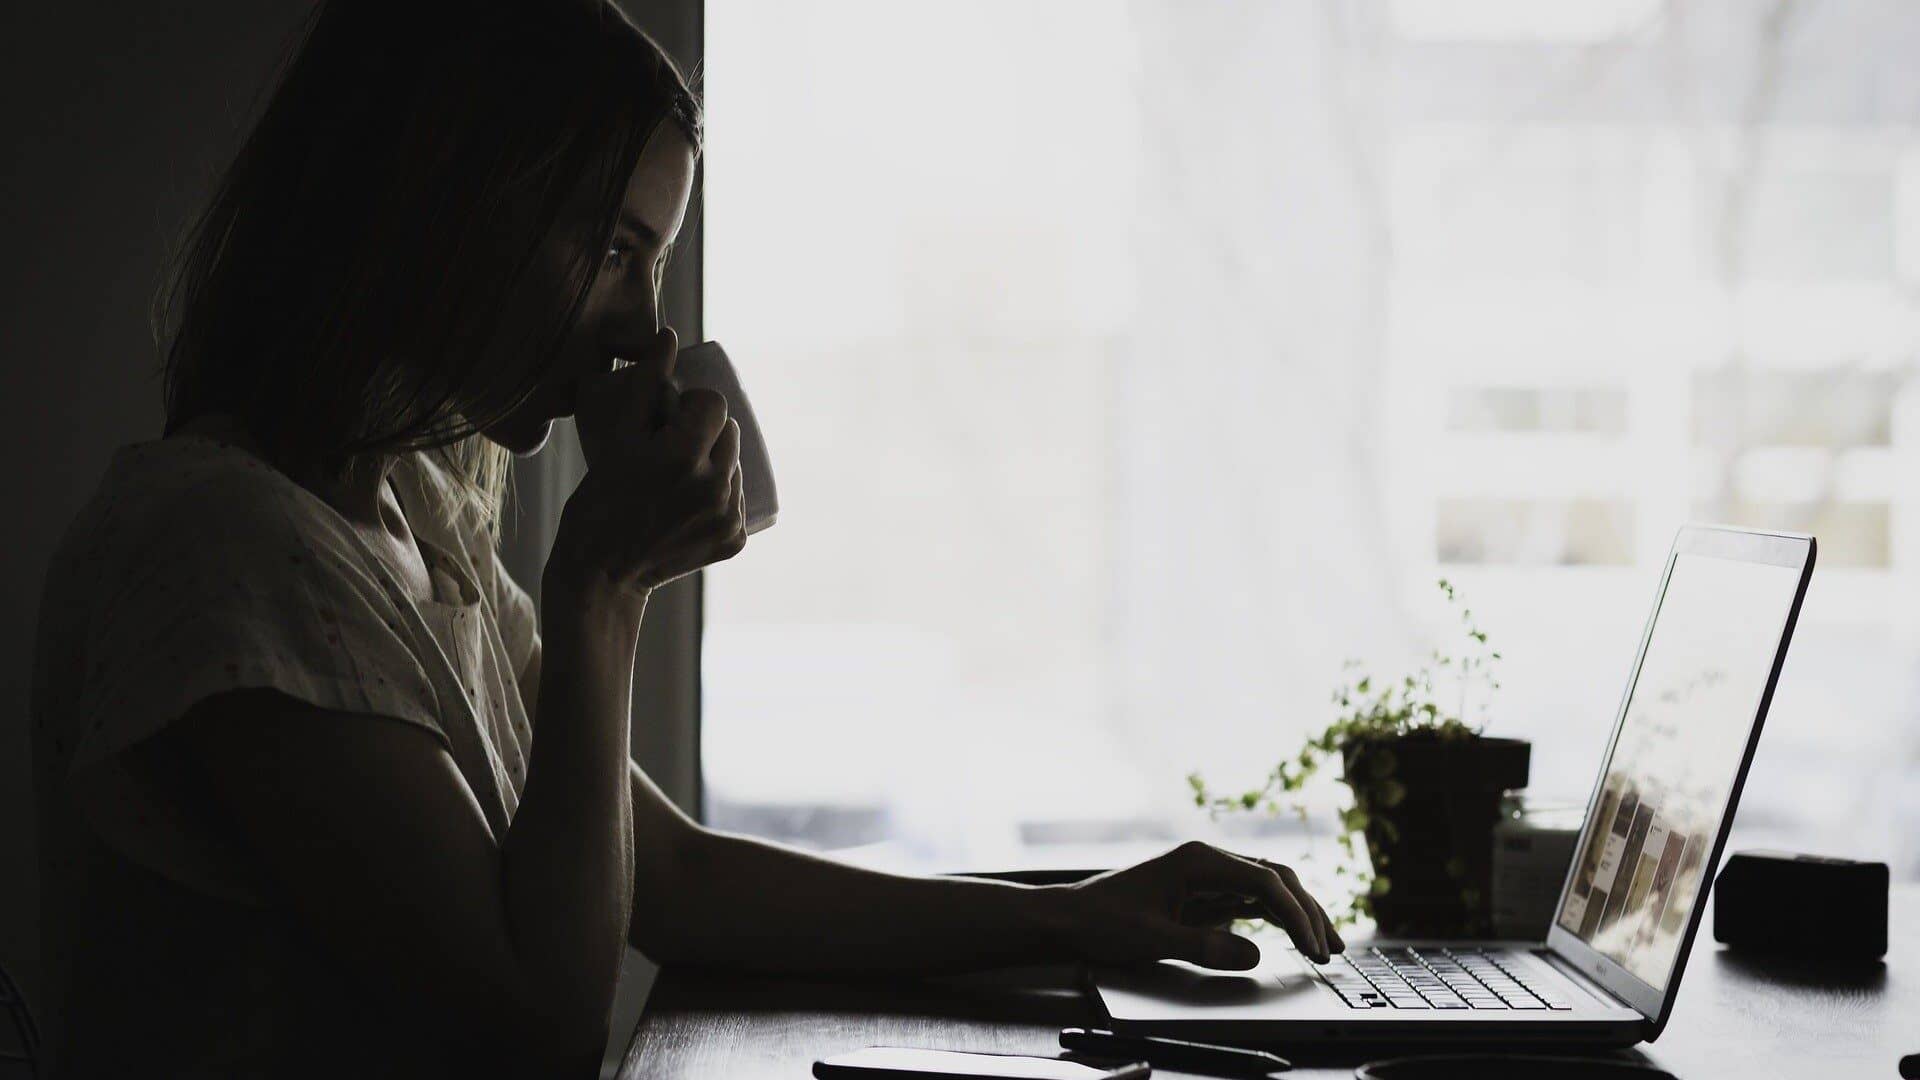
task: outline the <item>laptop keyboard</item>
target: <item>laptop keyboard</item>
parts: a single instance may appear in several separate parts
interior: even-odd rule
[[[1569,1010],[1572,1006],[1558,993],[1515,974],[1514,967],[1504,954],[1471,949],[1366,948],[1343,952],[1318,970],[1324,981],[1351,1007],[1363,1009],[1384,1008],[1450,1010]]]

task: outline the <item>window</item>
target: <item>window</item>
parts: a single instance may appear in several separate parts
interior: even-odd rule
[[[1543,18],[1535,4],[1257,5],[1204,9],[1178,4],[734,0],[707,10],[706,326],[743,365],[783,486],[781,523],[707,578],[703,745],[710,820],[886,865],[946,869],[1040,863],[1097,865],[1210,827],[1187,800],[1185,773],[1249,784],[1329,717],[1327,697],[1349,656],[1392,669],[1445,640],[1433,579],[1452,577],[1506,655],[1491,728],[1535,740],[1533,792],[1549,801],[1584,802],[1673,531],[1697,518],[1816,531],[1821,562],[1740,814],[1745,836],[1893,861],[1900,876],[1920,875],[1920,847],[1892,827],[1919,810],[1920,708],[1919,384],[1920,74],[1910,65],[1920,14],[1896,3],[1813,9],[1769,23],[1762,8],[1609,3],[1578,19]],[[1238,825],[1286,851],[1306,842],[1280,822]]]

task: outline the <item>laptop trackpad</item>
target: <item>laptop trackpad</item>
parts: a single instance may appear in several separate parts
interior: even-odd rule
[[[1319,992],[1322,984],[1301,964],[1269,959],[1253,970],[1240,972],[1206,969],[1182,961],[1166,960],[1147,966],[1099,969],[1096,979],[1106,1004],[1115,1015],[1135,1015],[1148,1003],[1159,1006],[1151,1011],[1167,1017],[1184,1012],[1268,1007]],[[1116,1008],[1123,1000],[1129,1008]]]

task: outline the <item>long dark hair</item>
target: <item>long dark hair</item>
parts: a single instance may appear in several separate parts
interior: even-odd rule
[[[382,455],[424,450],[437,454],[489,528],[496,529],[511,456],[476,433],[524,401],[553,361],[579,315],[613,230],[629,176],[648,138],[663,121],[675,123],[699,151],[701,108],[675,64],[609,0],[321,0],[312,11],[265,109],[183,240],[153,306],[153,330],[165,353],[166,433],[205,411],[231,413],[289,474],[336,479]],[[508,341],[510,297],[544,314]],[[569,255],[559,275],[536,258],[552,236]]]

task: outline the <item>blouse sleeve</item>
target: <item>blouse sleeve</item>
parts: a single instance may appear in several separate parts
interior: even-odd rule
[[[431,680],[405,643],[399,600],[373,579],[342,525],[306,511],[283,491],[263,485],[246,493],[223,492],[217,508],[179,500],[142,520],[108,522],[86,639],[82,688],[77,701],[78,738],[70,771],[107,757],[160,731],[199,701],[234,688],[270,688],[319,708],[385,716],[424,727],[447,745]]]

